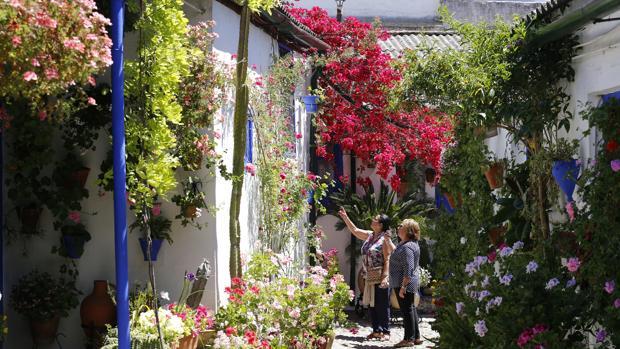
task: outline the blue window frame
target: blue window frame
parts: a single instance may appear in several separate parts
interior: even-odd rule
[[[253,161],[253,116],[251,111],[247,111],[249,112],[246,128],[246,143],[244,159],[245,159],[245,163],[252,163]]]

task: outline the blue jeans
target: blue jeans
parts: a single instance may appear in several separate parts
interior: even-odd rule
[[[389,327],[390,309],[389,297],[390,293],[390,288],[380,288],[378,283],[374,289],[375,292],[374,307],[370,307],[370,315],[372,324],[373,332],[380,332],[386,334],[390,333]]]

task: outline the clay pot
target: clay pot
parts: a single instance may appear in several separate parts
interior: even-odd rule
[[[21,230],[21,234],[32,235],[37,233],[39,220],[42,211],[42,207],[32,206],[26,206],[28,207],[19,208],[17,209],[18,217],[22,225]]]
[[[427,168],[424,173],[425,173],[425,178],[426,182],[431,184],[435,183],[436,175],[437,175],[436,171],[432,168]]]
[[[485,176],[488,182],[491,189],[495,189],[503,187],[503,182],[504,168],[503,163],[497,162],[490,165],[489,169],[485,172]]]
[[[183,216],[186,218],[196,218],[197,212],[197,207],[193,205],[189,205],[183,208]]]
[[[60,318],[61,317],[57,316],[53,318],[46,320],[40,320],[30,319],[30,329],[32,338],[35,346],[42,345],[48,345],[54,342],[56,338],[59,325]]]
[[[192,334],[181,339],[179,342],[172,345],[172,349],[196,349],[198,345],[199,341],[199,336],[193,337]]]
[[[503,240],[506,230],[507,230],[505,226],[499,226],[501,227],[497,227],[491,228],[488,232],[489,238],[491,242],[494,246],[498,246]]]
[[[91,168],[83,167],[71,173],[69,179],[65,184],[66,187],[77,186],[81,187],[79,188],[84,188],[85,185]]]
[[[80,308],[80,314],[82,326],[86,335],[89,337],[94,337],[106,331],[106,325],[114,325],[116,322],[116,308],[108,292],[108,282],[105,280],[95,280],[92,293],[83,299]]]
[[[205,330],[207,331],[201,333],[198,337],[198,347],[201,348],[205,348],[209,347],[213,344],[217,334],[216,330]]]

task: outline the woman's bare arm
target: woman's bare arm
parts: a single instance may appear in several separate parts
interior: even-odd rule
[[[339,212],[338,212],[340,216],[345,223],[347,227],[353,235],[357,238],[361,240],[367,240],[370,235],[372,234],[372,230],[364,230],[357,228],[353,222],[351,221],[346,212],[344,208],[340,208]]]

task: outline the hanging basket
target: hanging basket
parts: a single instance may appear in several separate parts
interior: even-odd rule
[[[21,223],[21,233],[27,235],[33,235],[37,234],[38,230],[38,225],[42,209],[41,207],[33,206],[28,206],[17,209],[18,217]]]
[[[493,190],[502,187],[503,185],[504,168],[503,163],[497,162],[490,165],[489,169],[485,172],[485,176],[488,182],[491,189]]]
[[[158,253],[162,245],[163,240],[161,239],[152,239],[152,243],[150,251],[151,261],[156,261],[157,259]],[[140,245],[143,253],[144,261],[148,261],[147,248],[147,244],[148,246],[147,240],[144,238],[139,238]]]
[[[310,95],[308,95],[303,97],[303,103],[305,104],[306,112],[309,113],[314,113],[318,111],[318,96]]]
[[[197,207],[194,205],[188,205],[183,208],[183,215],[185,218],[192,219],[197,217]]]
[[[567,201],[570,202],[574,201],[572,195],[574,191],[579,173],[579,165],[577,164],[577,160],[573,159],[568,160],[558,160],[554,161],[552,169],[552,174],[557,184],[567,197]]]
[[[70,188],[74,186],[78,186],[80,188],[84,188],[88,177],[90,172],[90,168],[83,167],[79,169],[72,172],[67,179],[64,184],[65,188]]]

